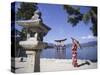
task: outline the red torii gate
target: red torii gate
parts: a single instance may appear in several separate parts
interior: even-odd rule
[[[56,40],[54,41],[56,42],[55,47],[57,51],[56,52],[56,58],[63,59],[67,58],[66,57],[66,46],[64,42],[68,39],[64,38],[66,39]]]

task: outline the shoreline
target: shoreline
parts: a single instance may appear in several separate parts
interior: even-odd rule
[[[92,69],[96,69],[97,67],[97,62],[92,62],[89,60],[82,60],[78,59],[78,65],[79,63],[80,67],[75,67],[77,68],[73,67],[72,62],[72,60],[70,59],[52,59],[44,58],[40,58],[40,72],[44,72],[59,71],[64,71],[77,70]],[[34,68],[33,64],[35,63],[30,63],[26,62],[28,61],[20,62],[18,58],[15,58],[15,69],[16,67],[15,72],[18,73],[32,73],[34,71],[33,66]]]

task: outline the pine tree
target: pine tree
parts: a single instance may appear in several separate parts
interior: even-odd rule
[[[20,2],[20,8],[18,8],[18,10],[16,14],[16,19],[19,20],[25,20],[30,19],[34,14],[34,10],[35,12],[38,8],[36,3],[26,3],[22,2],[21,4]]]
[[[65,9],[69,16],[68,17],[68,22],[72,24],[73,27],[77,25],[80,21],[82,21],[87,24],[90,20],[92,24],[92,25],[90,29],[95,37],[96,35],[97,37],[97,7],[90,7],[90,10],[86,13],[82,13],[80,12],[80,8],[76,8],[72,6],[68,5],[64,5],[64,9]]]

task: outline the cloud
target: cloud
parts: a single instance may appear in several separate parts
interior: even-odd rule
[[[88,39],[92,40],[93,38],[95,40],[97,38],[91,35],[86,35],[88,36],[82,36],[81,39]]]

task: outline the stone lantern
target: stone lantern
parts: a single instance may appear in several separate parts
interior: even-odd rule
[[[48,32],[51,28],[50,29],[47,25],[43,24],[43,23],[40,16],[39,15],[40,13],[37,9],[34,13],[34,14],[30,20],[24,20],[16,21],[17,24],[25,28],[27,32],[27,36],[25,41],[20,41],[19,44],[21,46],[25,49],[27,56],[28,65],[29,64],[33,64],[33,68],[34,72],[39,72],[40,70],[40,54],[41,50],[42,50],[46,47],[46,43],[44,41],[43,43],[43,38]]]

